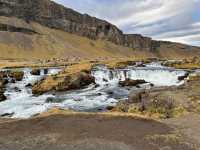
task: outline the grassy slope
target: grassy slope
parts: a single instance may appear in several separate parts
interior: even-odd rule
[[[10,19],[5,17],[0,17],[0,22],[18,26],[32,28],[41,34],[29,35],[21,33],[7,32],[0,32],[0,58],[11,58],[9,59],[18,58],[27,58],[25,59],[34,58],[46,59],[53,58],[69,58],[76,57],[89,58],[112,57],[125,57],[136,56],[141,57],[152,56],[146,52],[137,52],[129,48],[118,46],[109,42],[105,41],[95,41],[82,37],[58,30],[51,29],[40,25],[36,23],[27,24],[23,21],[14,18]]]
[[[145,51],[137,51],[130,48],[119,46],[114,44],[107,41],[95,41],[82,37],[65,32],[58,30],[48,28],[40,25],[36,23],[32,23],[28,24],[22,20],[14,18],[0,17],[0,23],[12,25],[20,27],[30,28],[39,33],[39,34],[30,35],[22,33],[0,31],[0,59],[39,59],[62,58],[88,58],[92,59],[99,58],[112,58],[131,57],[141,59],[139,58],[154,57],[156,53],[159,57],[172,58],[181,58],[188,57],[196,55],[196,51],[192,53],[184,50],[180,50],[177,46],[171,45],[171,47],[166,46],[162,46],[155,54]]]

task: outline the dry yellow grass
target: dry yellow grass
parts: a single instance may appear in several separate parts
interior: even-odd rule
[[[51,109],[46,112],[42,113],[37,116],[34,117],[46,117],[54,115],[69,115],[67,116],[76,115],[87,115],[85,116],[91,115],[89,116],[94,115],[99,115],[105,117],[129,117],[137,119],[137,118],[140,119],[144,119],[149,120],[153,119],[149,117],[144,115],[135,114],[131,113],[127,113],[113,112],[99,112],[95,113],[91,112],[76,112],[71,110],[65,109],[61,109],[56,107]]]
[[[134,57],[138,55],[144,57],[152,55],[151,53],[145,52],[138,52],[133,50],[133,49],[116,45],[107,41],[97,40],[98,41],[91,40],[87,38],[67,33],[63,31],[51,29],[40,25],[41,24],[33,23],[28,24],[24,21],[19,19],[14,18],[0,17],[0,23],[3,23],[20,26],[33,29],[40,34],[30,35],[21,33],[7,32],[2,32],[0,35],[0,59],[24,59],[28,60],[33,59],[40,59],[63,58],[77,58],[79,57],[83,59],[111,58],[115,58],[124,57],[124,58],[132,56]]]

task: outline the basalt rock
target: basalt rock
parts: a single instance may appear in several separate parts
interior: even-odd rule
[[[24,72],[22,71],[1,71],[0,74],[0,80],[3,81],[4,84],[7,84],[8,82],[8,78],[10,78],[13,83],[15,81],[13,80],[20,81],[22,80],[24,76]]]
[[[31,74],[33,75],[35,75],[39,76],[40,74],[40,69],[32,69]]]
[[[183,76],[179,76],[178,79],[180,81],[181,81],[188,77],[189,75],[188,71],[187,74],[186,72]]]
[[[22,80],[24,76],[24,72],[22,71],[10,71],[8,74],[9,77],[15,79],[17,81],[22,81]]]
[[[5,95],[4,94],[4,89],[0,87],[0,102],[5,101],[7,99]]]
[[[126,86],[137,86],[137,85],[146,83],[146,81],[144,80],[138,80],[126,79],[125,81],[121,81],[120,80],[119,85],[123,87]]]

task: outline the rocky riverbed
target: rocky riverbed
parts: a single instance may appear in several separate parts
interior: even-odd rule
[[[70,109],[75,111],[98,112],[110,110],[113,107],[120,101],[126,101],[130,93],[157,87],[170,86],[179,86],[184,84],[184,79],[188,73],[187,71],[163,66],[159,63],[142,64],[136,63],[134,65],[116,69],[110,69],[105,65],[94,65],[80,71],[75,71],[75,73],[64,73],[71,68],[62,69],[58,68],[40,69],[32,69],[26,68],[18,69],[23,73],[23,77],[22,81],[9,82],[5,85],[3,94],[7,99],[0,103],[0,115],[5,117],[20,118],[28,118],[46,111],[54,107],[65,109]]]

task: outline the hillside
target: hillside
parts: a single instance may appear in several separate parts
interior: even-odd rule
[[[123,32],[115,26],[106,21],[95,18],[85,14],[81,14],[77,12],[48,0],[0,0],[0,59],[14,59],[18,58],[23,59],[38,59],[61,58],[69,59],[72,58],[88,58],[92,59],[94,58],[127,57],[135,57],[139,58],[150,57],[155,57],[176,59],[187,58],[195,56],[200,56],[200,48],[177,43],[169,42],[155,41],[148,37],[143,37],[142,35],[132,34],[123,34]]]

